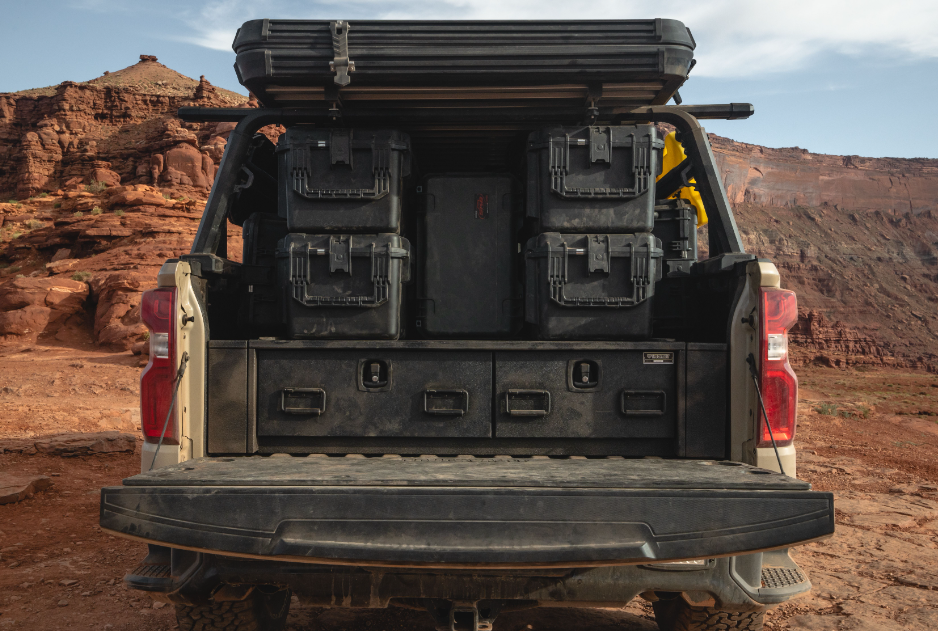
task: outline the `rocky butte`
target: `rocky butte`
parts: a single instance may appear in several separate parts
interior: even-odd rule
[[[173,116],[180,105],[253,107],[257,104],[242,96],[178,74],[146,54],[135,65],[88,81],[0,95],[0,202],[0,248],[0,342],[27,345],[43,339],[92,342],[119,350],[142,346],[145,329],[139,322],[139,293],[153,285],[161,262],[188,250],[233,124],[189,124]],[[938,371],[938,160],[817,155],[800,148],[772,149],[710,136],[747,250],[779,264],[785,286],[798,291],[801,318],[793,334],[795,360],[833,365],[890,365]],[[229,252],[240,253],[240,230],[231,226]],[[279,130],[263,130],[273,139]]]

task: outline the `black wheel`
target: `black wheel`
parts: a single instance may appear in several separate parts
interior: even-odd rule
[[[678,597],[652,603],[656,621],[661,631],[762,631],[764,619],[765,610],[745,611],[733,611],[708,607],[697,607],[689,605],[683,598]]]
[[[290,605],[292,594],[290,590],[282,590],[271,593],[263,593],[256,587],[244,601],[228,601],[222,602],[210,601],[206,604],[195,606],[176,605],[176,615],[180,631],[280,631],[284,629]]]

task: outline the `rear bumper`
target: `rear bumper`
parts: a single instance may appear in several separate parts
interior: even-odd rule
[[[833,494],[812,491],[806,483],[748,466],[705,466],[693,461],[631,460],[464,459],[230,458],[192,461],[125,480],[125,486],[102,489],[100,523],[103,528],[163,545],[219,554],[312,563],[409,567],[479,568],[580,567],[638,564],[743,554],[793,546],[834,533]]]

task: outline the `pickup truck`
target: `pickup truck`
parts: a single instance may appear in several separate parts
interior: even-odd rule
[[[100,526],[148,545],[148,554],[124,582],[175,606],[180,629],[283,629],[293,600],[320,607],[419,608],[442,630],[490,630],[498,613],[532,607],[617,607],[639,597],[651,602],[661,629],[761,629],[766,610],[810,589],[810,580],[789,555],[790,549],[834,532],[833,497],[796,478],[797,380],[788,360],[787,333],[797,320],[796,298],[771,262],[746,254],[701,120],[747,118],[751,104],[684,105],[678,92],[693,66],[691,32],[674,20],[583,22],[390,22],[254,20],[244,25],[235,40],[238,78],[260,98],[260,108],[180,109],[185,122],[235,122],[190,254],[166,261],[140,309],[151,336],[149,362],[141,377],[142,472],[101,493]],[[227,241],[231,223],[244,229],[240,260]],[[283,126],[276,145],[269,126]]]

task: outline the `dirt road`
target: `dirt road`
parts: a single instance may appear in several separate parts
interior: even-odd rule
[[[930,630],[938,626],[938,425],[927,412],[938,409],[938,377],[926,374],[803,369],[799,372],[802,386],[799,476],[837,494],[837,536],[799,549],[796,557],[816,586],[810,595],[772,611],[767,620],[768,629],[852,630],[865,631],[888,629]],[[144,546],[108,535],[97,527],[98,490],[138,471],[139,454],[110,454],[70,458],[0,453],[0,471],[52,475],[55,486],[22,502],[0,506],[0,630],[94,629],[151,631],[176,629],[171,609],[123,587],[120,578],[144,556]],[[41,348],[28,353],[0,353],[0,439],[66,431],[135,430],[137,360],[129,355]],[[507,614],[496,620],[496,631],[539,631],[581,629],[635,631],[656,629],[648,605],[639,601],[624,609],[578,610],[539,609]],[[295,602],[289,623],[290,631],[433,629],[430,619],[420,612],[396,609],[358,612],[314,609]]]

